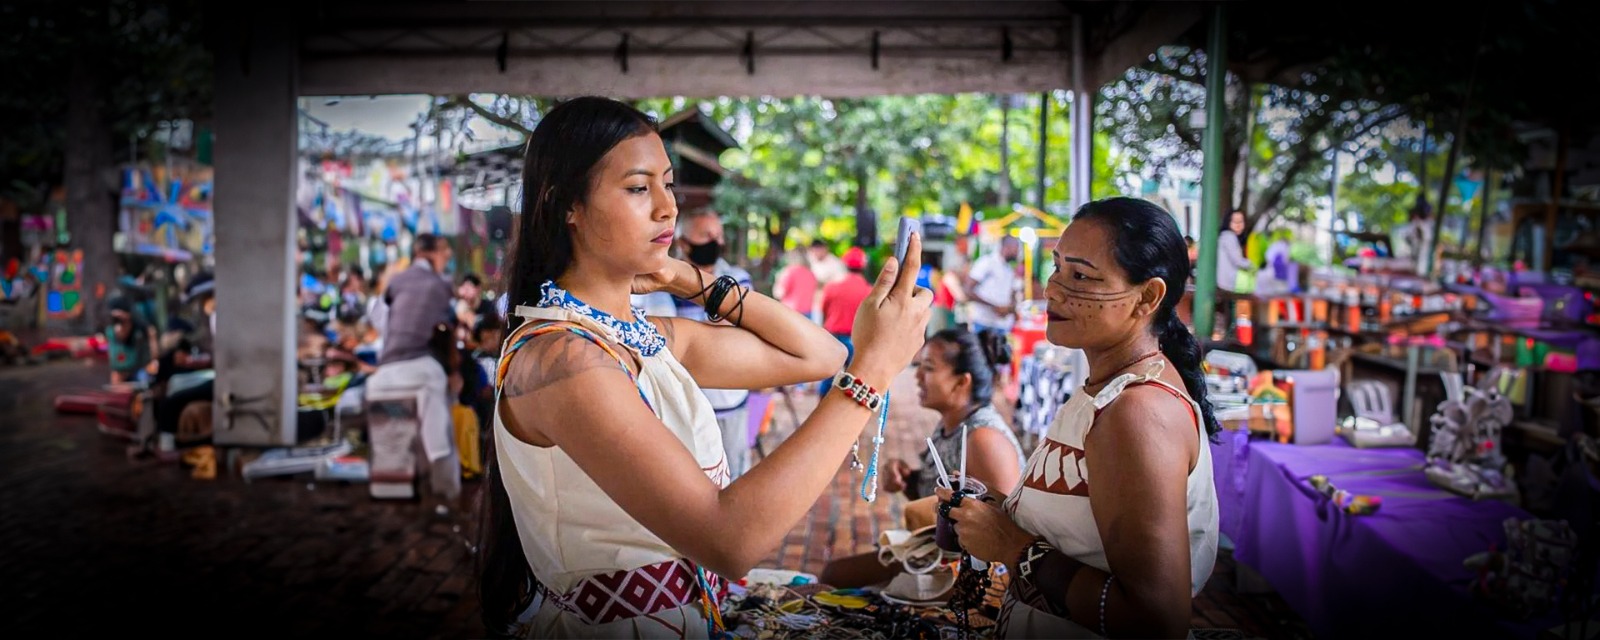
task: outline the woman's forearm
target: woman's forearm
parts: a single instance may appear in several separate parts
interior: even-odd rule
[[[862,432],[863,426],[875,418],[842,393],[832,393],[822,399],[817,408],[784,443],[720,493],[719,499],[725,515],[723,527],[741,534],[730,538],[728,561],[737,569],[747,570],[777,548],[795,523],[812,507],[815,499],[837,475],[838,466]],[[884,389],[893,377],[892,373],[862,369],[857,372],[869,384]]]
[[[820,326],[774,299],[758,292],[751,287],[740,286],[724,296],[717,314],[790,356],[806,361],[832,365],[837,358],[830,357],[840,348],[839,341]],[[684,292],[680,297],[689,298],[703,305],[707,302],[698,289]],[[746,291],[741,309],[739,290]],[[828,371],[821,375],[827,375],[834,372]]]
[[[1032,562],[1032,571],[1027,581],[1035,596],[1035,601],[1026,603],[1056,616],[1069,619],[1097,633],[1104,631],[1108,637],[1182,637],[1187,631],[1188,608],[1171,611],[1135,585],[1128,585],[1114,579],[1112,575],[1074,559],[1056,549]]]

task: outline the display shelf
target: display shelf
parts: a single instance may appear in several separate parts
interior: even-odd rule
[[[1248,346],[1231,339],[1222,340],[1207,340],[1202,342],[1202,354],[1217,350],[1225,351],[1242,354],[1251,358],[1260,370],[1274,370],[1291,368],[1275,360],[1265,353],[1259,343]]]
[[[1362,352],[1351,353],[1351,359],[1402,372],[1406,371],[1407,365],[1406,359],[1377,354]],[[1443,373],[1454,373],[1444,368],[1419,360],[1417,371],[1418,376],[1433,376]]]
[[[1581,341],[1585,338],[1583,334],[1600,335],[1600,327],[1592,325],[1575,323],[1542,323],[1537,327],[1516,327],[1508,326],[1503,323],[1492,322],[1477,318],[1472,318],[1462,324],[1461,332],[1500,334],[1532,339],[1544,342],[1563,343]]]
[[[1327,323],[1307,322],[1280,322],[1263,326],[1262,329],[1271,330],[1275,329],[1290,330],[1301,330],[1324,331],[1328,330]]]

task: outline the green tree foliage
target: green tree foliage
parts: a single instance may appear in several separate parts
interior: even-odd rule
[[[1254,217],[1304,219],[1315,211],[1310,202],[1328,191],[1329,162],[1335,145],[1354,153],[1365,153],[1369,142],[1391,134],[1408,112],[1406,106],[1382,100],[1382,92],[1363,81],[1362,67],[1336,56],[1275,83],[1258,82],[1235,74],[1229,75],[1224,141],[1224,211],[1241,205]],[[1181,175],[1198,175],[1202,164],[1201,141],[1204,124],[1204,51],[1170,46],[1102,88],[1097,113],[1121,137],[1126,152],[1144,162],[1156,178],[1174,171]],[[1236,183],[1241,163],[1248,165],[1248,178],[1242,186]]]
[[[863,99],[775,98],[723,99],[707,105],[710,113],[740,140],[743,148],[725,153],[723,163],[746,179],[723,182],[718,189],[718,207],[725,212],[766,221],[768,246],[779,246],[789,238],[787,229],[802,228],[813,238],[827,220],[853,220],[858,204],[875,216],[856,220],[890,230],[899,216],[933,214],[954,216],[963,203],[992,212],[1008,211],[1012,205],[1038,203],[1038,95],[1025,96],[1010,112],[1007,167],[1013,188],[1012,203],[999,203],[1001,115],[997,97],[983,94],[952,95],[890,96]],[[1046,145],[1045,208],[1066,213],[1070,144],[1067,93],[1051,93]],[[1131,169],[1138,160],[1113,146],[1112,133],[1101,131],[1095,136],[1095,193],[1102,196],[1126,190],[1114,180]],[[764,247],[752,247],[754,255],[776,256]]]
[[[87,63],[101,103],[100,112],[118,149],[115,157],[129,157],[130,137],[143,153],[161,152],[158,140],[140,140],[162,121],[188,119],[203,122],[210,116],[212,97],[212,59],[204,44],[204,3],[193,0],[111,0],[92,2],[29,2],[0,4],[0,68],[6,69],[7,80],[0,84],[0,119],[8,123],[0,132],[0,194],[17,197],[59,183],[66,154],[66,118],[69,106],[68,89],[75,62]]]

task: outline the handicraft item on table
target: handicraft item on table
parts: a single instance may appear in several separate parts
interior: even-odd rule
[[[1433,484],[1458,494],[1476,499],[1515,499],[1518,494],[1515,482],[1508,473],[1508,464],[1501,447],[1501,432],[1514,419],[1510,400],[1496,391],[1467,387],[1457,396],[1442,403],[1430,420],[1433,431],[1427,456],[1426,475]]]
[[[1313,475],[1308,480],[1309,484],[1317,491],[1330,499],[1334,505],[1346,513],[1352,515],[1369,515],[1375,513],[1383,505],[1381,496],[1357,495],[1337,487],[1324,475]]]

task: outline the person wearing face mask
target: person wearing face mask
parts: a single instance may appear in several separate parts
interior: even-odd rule
[[[414,258],[410,267],[394,275],[382,295],[387,307],[382,350],[379,357],[379,367],[367,383],[369,396],[417,393],[419,400],[417,409],[424,452],[430,464],[431,480],[434,493],[453,499],[460,491],[459,459],[455,451],[449,412],[455,401],[450,396],[450,379],[432,350],[437,327],[442,323],[453,326],[456,321],[454,305],[455,295],[449,281],[442,275],[450,261],[452,250],[444,238],[431,234],[419,234],[413,244]]]
[[[1155,204],[1136,198],[1112,198],[1089,203],[1079,210],[1054,249],[1055,272],[1047,282],[1048,338],[1054,344],[1084,350],[1089,366],[1089,381],[1063,406],[1021,472],[1022,482],[1001,502],[981,498],[954,501],[949,490],[938,489],[963,547],[976,558],[1006,564],[1011,579],[995,632],[997,638],[1182,637],[1188,634],[1193,599],[1213,572],[1219,535],[1218,507],[1208,440],[1220,429],[1209,403],[1196,338],[1176,312],[1191,271],[1182,238],[1171,215]]]
[[[681,216],[675,243],[679,254],[697,269],[707,285],[722,276],[732,277],[740,286],[749,287],[752,281],[748,271],[732,265],[721,257],[725,232],[720,216],[712,209],[700,209]],[[723,435],[722,439],[731,477],[738,478],[749,468],[748,425],[748,391],[735,389],[702,389],[712,406]],[[635,305],[645,308],[647,316],[684,318],[702,322],[709,321],[703,305],[662,291],[643,296],[634,296]]]

